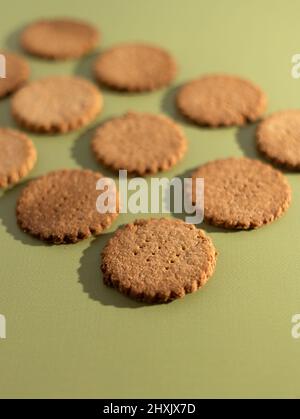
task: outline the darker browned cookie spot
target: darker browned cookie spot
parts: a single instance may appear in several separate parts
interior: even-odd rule
[[[135,92],[149,91],[158,89],[167,85],[175,78],[176,72],[176,65],[174,60],[168,52],[159,47],[138,43],[133,44],[124,44],[116,46],[104,52],[97,60],[94,67],[95,76],[97,80],[115,89]]]
[[[69,243],[74,243],[91,236],[101,234],[104,229],[108,228],[117,216],[117,213],[98,213],[96,207],[96,202],[100,192],[96,190],[96,183],[102,176],[101,174],[87,170],[62,170],[50,173],[31,182],[22,192],[17,204],[17,219],[21,229],[40,239],[56,244]]]
[[[63,133],[77,129],[89,123],[101,111],[103,102],[102,96],[99,90],[89,81],[79,77],[65,76],[53,76],[31,82],[19,90],[13,97],[11,106],[13,115],[18,123],[27,129],[35,132],[48,133]]]
[[[289,206],[291,201],[291,189],[287,181],[281,172],[259,161],[246,158],[227,158],[229,159],[218,160],[208,163],[198,168],[193,174],[193,179],[198,178],[203,178],[205,190],[204,209],[204,218],[209,223],[218,226],[231,229],[250,229],[257,228],[272,222],[285,213]],[[193,200],[195,203],[195,196]]]
[[[149,303],[164,303],[182,297],[187,293],[194,292],[204,285],[214,272],[216,263],[216,251],[211,240],[202,230],[198,230],[194,226],[178,220],[158,219],[138,220],[117,231],[105,247],[102,256],[102,269],[105,283],[117,289],[124,294],[132,298]]]
[[[277,112],[268,117],[258,126],[257,133],[257,147],[268,159],[277,164],[291,170],[300,170],[300,110],[296,109]]]
[[[24,83],[28,80],[30,71],[29,66],[25,58],[17,54],[6,51],[0,51],[0,54],[5,57],[6,77],[4,78],[0,78],[0,98],[4,97],[20,88]]]
[[[201,125],[206,125],[214,127],[236,125],[242,125],[250,121],[255,121],[262,115],[266,108],[266,97],[263,91],[257,86],[251,82],[235,76],[223,75],[208,75],[185,84],[180,90],[177,97],[177,105],[182,114]]]
[[[0,188],[5,188],[18,182],[28,174],[34,166],[37,158],[37,154],[33,142],[24,134],[18,131],[6,128],[0,128]]]
[[[175,124],[172,120],[164,116],[142,113],[130,112],[121,117],[114,118],[100,126],[96,131],[92,143],[92,149],[97,159],[105,165],[115,170],[125,169],[129,172],[141,175],[150,174],[169,169],[177,163],[183,156],[187,147],[187,141],[180,127]]]
[[[21,36],[21,45],[30,54],[49,59],[62,59],[77,58],[85,54],[95,47],[99,40],[99,34],[96,28],[86,22],[70,19],[48,19],[35,22],[26,27]]]

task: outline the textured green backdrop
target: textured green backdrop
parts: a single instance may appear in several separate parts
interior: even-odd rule
[[[14,208],[22,184],[0,196],[0,312],[7,318],[7,340],[0,340],[0,397],[238,397],[265,396],[300,397],[300,342],[291,338],[291,316],[300,311],[300,243],[299,238],[300,190],[300,174],[288,175],[293,191],[293,203],[287,215],[276,223],[257,231],[233,233],[207,228],[220,253],[216,274],[203,291],[168,305],[146,307],[130,301],[112,290],[104,288],[100,279],[98,256],[111,231],[133,218],[122,215],[109,233],[101,237],[75,245],[56,247],[46,246],[19,231],[15,223]],[[102,49],[120,41],[143,40],[161,44],[172,52],[180,64],[180,71],[174,86],[159,92],[143,95],[123,95],[105,91],[105,109],[97,122],[130,109],[166,113],[175,117],[182,123],[189,141],[189,149],[184,161],[167,174],[172,177],[211,159],[230,156],[256,156],[253,138],[255,126],[213,130],[197,128],[183,121],[175,112],[173,103],[176,87],[186,80],[206,72],[229,72],[248,77],[262,86],[269,98],[269,111],[300,106],[300,82],[291,78],[291,56],[300,52],[299,1],[272,1],[130,0],[84,0],[19,1],[11,0],[0,4],[0,47],[17,49],[18,33],[24,24],[38,17],[68,15],[87,19],[97,25],[103,33]],[[99,169],[89,151],[89,135],[82,130],[68,135],[52,137],[31,135],[39,152],[39,161],[31,177],[62,167],[83,167]],[[47,75],[71,73],[90,77],[89,69],[93,56],[80,61],[55,63],[30,58],[33,79]],[[0,125],[14,125],[9,113],[9,100],[0,100]]]

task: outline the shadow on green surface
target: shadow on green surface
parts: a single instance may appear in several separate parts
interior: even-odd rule
[[[101,172],[104,175],[108,177],[112,177],[113,173],[100,164],[93,155],[91,148],[91,142],[93,134],[98,125],[97,125],[89,129],[81,135],[75,140],[71,150],[71,155],[78,165],[79,165],[83,168]]]
[[[9,97],[5,98],[0,101],[0,126],[3,127],[11,127],[16,128],[17,126],[12,116],[10,108],[10,101]]]
[[[248,124],[239,128],[238,129],[236,136],[236,140],[245,157],[253,158],[261,160],[263,160],[262,156],[261,156],[256,147],[256,135],[257,123],[253,124]]]
[[[125,95],[132,96],[132,94],[124,92],[121,92],[113,89],[109,89],[109,87],[97,81],[94,75],[93,71],[93,67],[95,62],[100,53],[99,49],[90,53],[81,58],[75,68],[75,75],[89,79],[92,82],[99,86],[100,88],[103,93],[107,93],[113,95],[118,95],[121,93]]]
[[[107,286],[103,282],[102,275],[100,267],[101,263],[101,259],[100,255],[108,240],[112,237],[113,233],[101,234],[97,239],[92,241],[90,246],[84,251],[80,261],[80,266],[78,270],[79,282],[82,286],[84,292],[88,294],[90,299],[97,301],[106,306],[114,306],[120,308],[138,308],[146,306],[123,295],[117,291]]]
[[[196,126],[196,124],[186,118],[181,114],[177,108],[176,103],[176,97],[178,92],[182,86],[183,85],[177,85],[179,86],[174,86],[169,88],[164,95],[162,99],[161,106],[161,111],[165,114],[179,123],[184,125],[195,126]]]
[[[100,52],[101,51],[97,50],[86,55],[80,59],[76,67],[75,68],[75,75],[90,79],[92,82],[96,82],[96,81],[93,74],[93,65]]]
[[[23,51],[20,45],[20,38],[21,34],[25,28],[26,26],[27,25],[23,25],[16,30],[10,33],[7,37],[5,41],[5,48],[8,50],[19,53]]]
[[[28,234],[24,233],[19,227],[17,223],[16,216],[16,204],[21,190],[26,184],[26,182],[5,191],[0,192],[0,221],[4,226],[7,232],[17,241],[21,242],[26,245],[35,246],[45,246],[48,245],[39,240],[32,237]]]

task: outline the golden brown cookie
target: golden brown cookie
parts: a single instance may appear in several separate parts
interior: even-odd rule
[[[54,76],[34,81],[26,85],[15,94],[12,100],[12,111],[13,115],[19,124],[29,130],[37,132],[48,133],[63,133],[80,128],[92,121],[101,110],[103,102],[102,96],[98,89],[91,83],[83,78],[68,76]]]
[[[212,127],[238,125],[242,125],[250,121],[255,121],[262,115],[266,108],[266,97],[263,91],[257,86],[251,82],[235,76],[223,75],[207,75],[196,80],[189,82],[182,87],[177,96],[177,105],[181,113],[198,124],[212,126]]]
[[[106,284],[115,288],[124,294],[134,299],[150,303],[165,303],[184,296],[188,293],[196,291],[205,284],[214,272],[216,264],[216,251],[211,240],[203,231],[198,229],[193,225],[178,220],[158,219],[138,220],[118,230],[105,247],[102,254],[102,265],[103,277]]]
[[[291,189],[287,181],[281,172],[269,165],[253,159],[243,158],[227,158],[227,159],[212,161],[198,168],[192,175],[193,179],[198,178],[204,178],[204,188],[205,192],[204,207],[204,217],[205,221],[216,226],[232,229],[251,229],[261,227],[266,224],[271,223],[285,213],[289,206],[291,201]],[[195,203],[195,196],[193,200]]]
[[[30,54],[49,59],[66,59],[77,58],[87,53],[95,47],[99,40],[99,33],[97,29],[90,24],[82,21],[71,19],[47,19],[34,22],[25,28],[21,36],[21,46]]]
[[[183,156],[187,147],[187,141],[180,127],[170,119],[164,116],[145,113],[128,112],[123,116],[112,119],[100,126],[96,131],[92,141],[92,149],[97,159],[106,166],[116,170],[126,169],[129,173],[133,173],[141,175],[152,174],[169,169],[177,163]]]
[[[24,134],[18,131],[6,128],[0,128],[0,189],[17,183],[27,175],[35,165],[37,157],[37,153],[32,141]]]
[[[29,66],[27,62],[24,58],[17,54],[5,51],[0,51],[0,54],[5,57],[5,61],[6,77],[4,78],[0,78],[0,98],[4,97],[9,94],[15,91],[19,88],[28,80],[30,71]]]
[[[256,138],[257,138],[257,147],[263,154],[266,157],[275,163],[291,170],[300,170],[300,110],[288,110],[277,112],[268,117],[258,126]]]
[[[96,190],[96,182],[104,176],[99,173],[88,170],[72,169],[74,170],[61,170],[49,173],[33,181],[22,191],[17,204],[17,219],[21,229],[26,232],[42,240],[55,244],[70,243],[74,243],[92,236],[101,234],[103,230],[109,227],[117,216],[117,213],[99,213],[96,208],[97,197],[102,193]]]
[[[112,88],[132,92],[152,91],[163,87],[171,83],[176,74],[176,63],[170,54],[162,48],[155,46],[139,43],[133,43],[131,44],[122,44],[114,47],[102,53],[96,61],[94,67],[94,71],[96,79]]]

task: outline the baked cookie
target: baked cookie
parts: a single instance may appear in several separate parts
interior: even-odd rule
[[[123,116],[112,119],[100,126],[96,131],[92,141],[92,149],[97,159],[106,166],[116,170],[126,169],[129,173],[133,173],[141,175],[152,174],[169,169],[177,163],[183,156],[187,147],[187,141],[180,127],[170,119],[164,116],[142,113],[128,112]]]
[[[17,204],[17,219],[21,229],[40,239],[55,244],[70,243],[74,243],[92,236],[101,234],[103,230],[109,227],[117,216],[117,213],[99,213],[96,208],[96,203],[99,196],[100,192],[96,190],[96,184],[99,179],[103,177],[100,173],[93,172],[89,170],[73,169],[75,170],[61,170],[49,173],[33,181],[22,191]],[[117,195],[115,198],[118,201]]]
[[[87,124],[95,118],[97,114],[101,111],[103,102],[102,96],[98,89],[91,83],[83,78],[68,76],[54,76],[34,81],[21,88],[13,97],[11,106],[13,115],[18,123],[22,126],[31,131],[46,133],[65,133],[79,128]]]
[[[210,162],[198,168],[192,175],[193,179],[198,178],[204,178],[204,188],[205,192],[204,207],[204,217],[205,221],[216,226],[232,229],[250,229],[257,228],[272,222],[281,216],[289,207],[291,200],[291,189],[287,181],[281,172],[273,168],[269,165],[253,159],[245,158],[227,158]],[[193,202],[195,203],[195,198],[193,195]]]
[[[300,170],[300,110],[288,110],[277,112],[268,117],[262,122],[258,126],[256,138],[257,138],[257,146],[264,156],[271,160],[271,161],[288,169],[295,170]]]
[[[132,298],[149,303],[165,303],[184,296],[188,293],[194,292],[204,285],[214,272],[216,263],[216,251],[212,242],[202,230],[196,229],[194,225],[188,224],[178,220],[157,219],[139,220],[118,230],[105,247],[102,254],[102,269],[105,284],[113,287]]]
[[[18,131],[6,128],[0,128],[0,188],[4,188],[17,183],[27,175],[35,165],[37,157],[37,153],[32,141],[24,134]]]
[[[21,44],[25,51],[33,55],[49,59],[68,59],[77,58],[87,53],[94,48],[95,48],[99,40],[99,34],[97,29],[90,24],[82,21],[71,19],[43,19],[35,22],[26,27],[22,33],[21,38]]]
[[[94,71],[96,79],[112,88],[132,92],[139,92],[156,90],[170,84],[175,77],[176,73],[176,63],[170,54],[162,48],[155,46],[139,43],[134,43],[130,44],[122,44],[114,47],[102,53],[96,61],[94,67]]]
[[[177,106],[181,113],[198,124],[203,125],[207,125],[212,127],[238,125],[243,125],[250,121],[255,121],[262,115],[266,108],[266,97],[263,91],[257,86],[251,82],[235,76],[225,75],[207,75],[196,80],[186,83],[180,90],[177,96]]]
[[[3,64],[5,68],[5,78],[0,78],[0,98],[4,97],[11,93],[15,91],[19,88],[28,80],[30,72],[28,63],[24,58],[17,54],[5,51],[0,51],[0,55],[4,56],[4,60]]]

